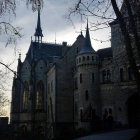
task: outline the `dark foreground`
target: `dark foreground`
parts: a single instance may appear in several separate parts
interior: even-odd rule
[[[78,138],[73,139],[76,140],[140,140],[140,133],[135,129],[126,129],[124,130],[115,130],[108,132],[102,132],[94,134],[91,134],[91,135]],[[47,138],[39,136],[36,136],[34,137],[30,135],[19,137],[15,135],[7,134],[5,131],[5,134],[1,134],[0,136],[0,140],[48,140]],[[67,140],[70,138],[65,138],[65,140]]]

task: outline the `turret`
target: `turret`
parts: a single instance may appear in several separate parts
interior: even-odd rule
[[[87,130],[91,128],[90,127],[89,122],[91,122],[93,118],[93,114],[99,115],[98,110],[98,92],[99,90],[98,85],[99,85],[98,81],[99,77],[98,66],[98,56],[94,49],[92,48],[89,31],[88,26],[88,21],[87,24],[85,40],[83,48],[81,49],[76,58],[76,71],[75,78],[78,86],[76,87],[74,93],[75,97],[74,98],[74,102],[75,110],[79,111],[78,112],[77,114],[75,113],[74,115],[75,119],[74,121],[78,123],[78,127],[81,128],[83,127],[84,128],[85,123],[82,122],[87,122]]]
[[[88,23],[87,21],[87,26],[86,33],[85,42],[83,47],[78,54],[76,58],[76,62],[77,66],[87,64],[98,64],[98,56],[93,48],[92,49],[90,37],[89,32]]]

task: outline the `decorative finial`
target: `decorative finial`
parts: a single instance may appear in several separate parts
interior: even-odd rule
[[[31,43],[32,41],[32,35],[31,37]]]

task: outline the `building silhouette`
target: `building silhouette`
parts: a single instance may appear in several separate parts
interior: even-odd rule
[[[34,35],[36,39],[31,41],[25,60],[21,63],[21,58],[18,59],[17,74],[13,79],[11,110],[11,123],[15,131],[33,132],[36,135],[47,135],[52,138],[67,135],[72,135],[73,131],[77,131],[83,129],[89,132],[93,130],[97,130],[103,128],[125,126],[137,127],[138,117],[137,111],[138,103],[135,94],[137,92],[135,80],[130,67],[126,53],[122,35],[119,26],[118,21],[114,20],[110,25],[111,29],[111,47],[95,51],[92,46],[90,39],[89,27],[87,21],[86,33],[85,38],[82,33],[77,37],[75,42],[70,47],[65,41],[61,45],[54,43],[54,44],[42,42],[43,33],[42,33],[40,17],[40,9],[38,9],[38,15],[37,26]],[[136,65],[140,65],[139,60]]]

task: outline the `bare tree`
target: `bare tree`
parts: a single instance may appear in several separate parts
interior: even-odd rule
[[[133,52],[132,45],[134,41],[135,49],[137,50],[137,54],[140,61],[140,50],[139,45],[140,47],[140,42],[138,34],[138,31],[136,27],[137,23],[136,17],[140,17],[140,13],[138,9],[139,9],[140,5],[140,1],[138,0],[93,0],[77,0],[77,2],[74,7],[75,8],[71,8],[69,14],[69,18],[71,18],[73,14],[78,14],[82,15],[86,17],[94,17],[95,20],[91,22],[91,30],[97,30],[107,28],[109,27],[109,23],[113,21],[113,20],[117,20],[120,26],[121,31],[124,39],[125,47],[125,48],[130,65],[132,68],[136,80],[137,88],[138,86],[138,91],[140,94],[140,76],[136,62],[135,54]],[[127,25],[129,22],[129,29],[130,27],[132,31],[131,34],[133,37],[133,41],[132,41],[132,37],[130,35]],[[121,5],[125,11],[121,11],[120,9]],[[124,17],[124,13],[125,14],[127,13],[128,17]],[[137,8],[137,11],[133,11],[136,10]]]

